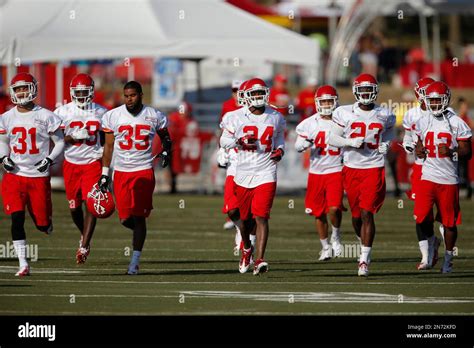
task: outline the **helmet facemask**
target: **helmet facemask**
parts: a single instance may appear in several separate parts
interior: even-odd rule
[[[359,85],[353,86],[353,93],[357,101],[364,105],[370,105],[376,100],[378,92],[378,86],[374,84],[362,84],[364,85]]]
[[[434,96],[426,96],[424,99],[426,107],[434,116],[441,116],[442,114],[447,108],[449,104],[449,99],[447,95],[436,95]]]
[[[257,85],[257,86],[252,87],[244,91],[245,101],[246,102],[248,106],[252,106],[258,108],[263,107],[267,105],[269,101],[269,88],[264,86],[261,86]]]
[[[9,87],[11,100],[15,105],[25,105],[35,99],[37,95],[36,83],[30,82],[21,81]],[[17,90],[21,88],[21,92]]]
[[[94,90],[92,86],[79,86],[77,87],[71,87],[70,90],[71,100],[79,107],[83,108],[87,106],[91,103],[94,96]]]
[[[333,111],[336,109],[337,105],[337,97],[333,96],[323,96],[321,97],[315,98],[315,102],[317,107],[317,110],[320,115],[327,116],[332,115]]]

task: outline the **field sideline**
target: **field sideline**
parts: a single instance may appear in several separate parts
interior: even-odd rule
[[[421,272],[415,269],[419,254],[412,215],[413,203],[405,199],[401,210],[397,200],[389,198],[376,218],[377,230],[369,279],[358,278],[355,258],[342,258],[323,263],[317,261],[320,244],[315,232],[313,219],[304,215],[303,197],[277,197],[270,222],[271,231],[266,256],[271,271],[259,277],[238,273],[238,258],[232,254],[233,231],[223,231],[224,218],[220,211],[223,198],[216,196],[168,195],[154,195],[155,208],[151,217],[139,276],[124,276],[128,263],[127,248],[131,248],[131,233],[120,225],[116,214],[107,220],[99,221],[92,245],[91,254],[85,265],[75,265],[75,253],[80,235],[71,221],[64,193],[53,193],[55,233],[48,237],[33,229],[31,222],[27,217],[27,236],[29,244],[38,244],[38,262],[32,262],[32,276],[24,279],[15,279],[14,274],[18,266],[16,259],[0,258],[0,315],[103,315],[148,314],[189,315],[208,314],[229,315],[252,314],[345,314],[474,314],[474,218],[471,213],[474,209],[474,201],[462,201],[463,219],[458,241],[458,256],[454,261],[454,273],[445,276],[439,273],[439,264],[433,271]],[[11,243],[9,219],[1,212],[0,217],[0,244]],[[357,242],[350,224],[350,213],[345,213],[343,219],[343,243]],[[445,254],[443,245],[439,254]]]

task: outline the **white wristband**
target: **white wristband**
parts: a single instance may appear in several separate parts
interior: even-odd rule
[[[104,175],[108,176],[109,174],[109,167],[103,167],[102,170],[102,175]]]

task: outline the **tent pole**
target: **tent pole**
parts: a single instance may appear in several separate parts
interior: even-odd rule
[[[55,67],[56,73],[56,106],[58,106],[63,105],[63,101],[64,97],[63,93],[64,83],[63,65],[61,62],[57,62]]]
[[[440,58],[441,53],[440,34],[440,28],[439,15],[436,13],[433,17],[433,61],[435,77],[436,79],[440,79],[441,77]]]

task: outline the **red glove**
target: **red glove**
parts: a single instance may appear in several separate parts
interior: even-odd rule
[[[242,150],[249,151],[253,151],[257,150],[257,146],[256,141],[259,140],[252,135],[253,134],[250,135],[248,134],[238,139],[237,144],[241,146],[242,148]]]
[[[272,160],[276,162],[279,162],[282,158],[284,154],[284,151],[280,148],[277,149],[272,151],[270,158]]]

